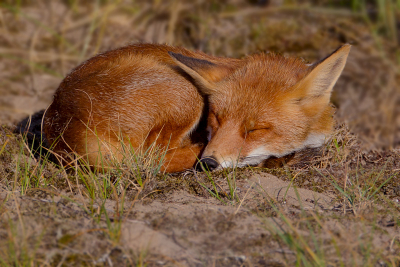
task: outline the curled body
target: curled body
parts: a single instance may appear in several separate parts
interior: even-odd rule
[[[154,44],[137,44],[110,51],[93,57],[70,72],[57,89],[53,102],[45,113],[44,130],[50,143],[54,143],[54,151],[61,155],[74,153],[83,157],[93,167],[112,159],[122,159],[122,145],[127,144],[135,150],[145,149],[154,144],[167,150],[162,170],[168,172],[176,172],[192,168],[199,158],[210,169],[238,166],[257,165],[271,157],[282,157],[305,148],[321,146],[331,133],[333,122],[330,95],[333,87],[343,69],[350,49],[350,45],[344,45],[322,61],[309,65],[299,59],[261,53],[240,59],[216,57],[171,46]]]
[[[239,60],[214,57],[202,53],[165,45],[149,44],[137,44],[102,53],[84,62],[69,73],[61,83],[57,89],[52,103],[45,113],[44,122],[44,132],[55,153],[61,156],[66,164],[71,160],[71,152],[85,160],[91,166],[110,165],[112,160],[122,160],[124,147],[145,150],[152,145],[167,149],[162,171],[175,172],[191,168],[200,156],[206,141],[203,127],[199,126],[205,107],[205,101],[190,77],[178,67],[176,62],[167,52],[173,52],[199,59],[234,64]]]

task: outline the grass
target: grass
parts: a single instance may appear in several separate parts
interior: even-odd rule
[[[212,189],[210,189],[204,184],[200,182],[199,183],[204,189],[208,191],[209,194],[217,199],[221,202],[225,204],[227,204],[226,203],[220,195],[219,191],[217,188],[216,183],[212,174],[211,171],[207,170],[203,171],[205,172],[208,178],[208,179],[212,186]]]
[[[387,213],[395,214],[397,223],[399,225],[399,207],[394,205],[379,191],[385,184],[397,174],[391,176],[381,185],[378,181],[382,172],[375,179],[367,184],[361,183],[355,183],[350,187],[339,187],[334,178],[328,178],[338,193],[335,197],[342,199],[341,208],[336,212],[328,214],[321,210],[309,210],[301,208],[298,217],[293,218],[284,206],[272,198],[267,201],[277,215],[269,221],[265,219],[264,224],[266,228],[282,247],[286,248],[294,254],[296,265],[303,266],[348,266],[349,264],[357,266],[375,266],[379,264],[386,264],[390,266],[398,266],[400,258],[396,255],[387,257],[384,252],[384,248],[374,245],[374,236],[378,234],[385,234],[390,239],[394,240],[390,234],[381,230],[381,226],[377,220],[382,214],[382,210],[378,210],[377,206],[384,205]],[[345,226],[348,220],[358,221],[356,218],[363,218],[357,223],[361,229],[349,229]],[[301,207],[303,202],[295,186],[296,195]],[[341,226],[332,228],[332,221]],[[349,212],[355,217],[348,216]],[[358,234],[359,238],[355,238]]]
[[[396,176],[398,176],[398,172],[391,175],[385,180],[382,175],[386,169],[385,165],[380,172],[369,176],[367,181],[361,182],[359,180],[359,175],[356,169],[355,177],[350,177],[346,174],[345,180],[343,188],[337,184],[334,177],[326,178],[322,173],[321,175],[331,183],[340,194],[343,198],[343,204],[342,204],[344,212],[349,209],[357,216],[361,211],[365,210],[366,207],[371,206],[371,202],[373,202],[376,197],[378,192],[391,180]]]
[[[32,195],[36,191],[54,193],[67,201],[76,204],[84,212],[89,215],[96,224],[103,227],[87,231],[100,231],[106,233],[111,243],[115,246],[119,243],[123,218],[122,214],[126,212],[125,208],[126,194],[127,189],[135,193],[131,198],[134,202],[143,191],[147,182],[158,176],[165,153],[153,145],[142,154],[134,153],[130,146],[122,142],[123,157],[122,161],[116,161],[112,168],[105,169],[100,173],[90,168],[84,160],[75,160],[76,164],[65,167],[50,160],[53,152],[44,146],[32,143],[30,146],[25,135],[19,136],[15,135],[6,128],[3,128],[3,140],[1,154],[5,160],[9,160],[14,169],[6,171],[6,176],[1,179],[6,190],[10,192],[12,197],[16,198],[15,193],[18,193],[18,198]],[[6,256],[1,257],[3,266],[14,265],[29,265],[35,262],[34,254],[36,250],[31,251],[25,240],[21,245],[15,237],[17,233],[16,228],[24,228],[22,218],[18,212],[19,223],[9,220],[7,225],[9,243]],[[65,235],[59,239],[59,244],[68,244],[85,233],[79,233],[75,235]],[[114,210],[111,215],[105,204],[108,199],[112,199],[116,202]],[[66,190],[79,195],[80,199],[76,199],[77,195],[72,198],[59,193],[59,190]],[[9,200],[5,199],[3,205]],[[18,204],[15,205],[18,211]],[[36,159],[34,155],[39,155]]]
[[[17,229],[19,225],[23,227],[22,222],[18,225],[14,223],[9,219],[7,227],[8,233],[7,241],[8,241],[7,247],[0,256],[0,264],[3,266],[26,266],[33,265],[36,261],[36,251],[41,242],[40,237],[35,243],[36,243],[32,248],[25,238],[21,239],[21,237],[16,233],[18,233]]]
[[[19,198],[37,196],[35,192],[44,192],[44,202],[55,203],[51,200],[46,200],[47,196],[57,195],[68,203],[74,204],[80,210],[89,216],[95,227],[84,230],[74,234],[65,234],[58,238],[57,244],[67,247],[76,240],[89,233],[94,232],[105,233],[112,247],[116,247],[120,243],[121,230],[126,214],[130,213],[135,202],[141,193],[145,194],[140,198],[146,198],[145,186],[147,182],[155,179],[158,175],[165,152],[160,155],[161,151],[153,146],[142,154],[134,153],[130,147],[122,146],[124,150],[124,157],[122,162],[116,162],[115,168],[107,169],[101,173],[95,172],[82,161],[78,164],[66,168],[49,160],[51,151],[39,145],[40,151],[31,150],[34,146],[27,145],[25,136],[17,136],[10,132],[7,128],[3,128],[2,145],[2,160],[9,160],[14,169],[10,169],[3,173],[2,184],[6,186],[7,198],[3,200],[1,208],[4,219],[7,213],[9,218],[4,224],[7,233],[3,240],[7,243],[0,242],[4,253],[0,255],[0,266],[25,266],[35,264],[43,260],[37,259],[37,247],[43,247],[42,236],[47,232],[45,228],[40,235],[27,233],[18,202]],[[12,220],[4,205],[9,202],[14,199],[18,220]],[[106,204],[111,198],[115,203],[113,211],[107,208]],[[138,260],[138,266],[141,266],[144,255],[140,254]],[[125,202],[128,198],[131,202],[130,207],[126,207]],[[131,192],[130,199],[126,196],[127,189]],[[70,194],[61,193],[61,190],[70,191]],[[39,158],[33,157],[39,152]],[[50,216],[57,215],[50,211]]]
[[[151,266],[161,263],[168,265],[210,265],[216,262],[222,266],[242,265],[313,266],[399,266],[400,244],[399,230],[400,224],[399,153],[388,148],[396,146],[396,104],[396,95],[400,57],[396,24],[399,19],[400,1],[327,1],[285,1],[280,5],[259,8],[254,1],[225,4],[213,1],[186,2],[178,1],[172,6],[161,1],[143,2],[96,1],[87,5],[78,0],[54,2],[51,9],[46,1],[6,1],[0,3],[0,57],[3,65],[1,93],[10,103],[0,99],[0,121],[16,121],[18,109],[10,96],[38,97],[38,105],[25,109],[38,110],[45,107],[40,96],[46,105],[62,77],[83,60],[101,51],[139,41],[166,42],[219,55],[239,57],[258,51],[273,51],[315,60],[346,41],[354,45],[351,63],[337,87],[333,100],[339,107],[337,116],[339,120],[349,120],[359,137],[352,135],[346,127],[339,127],[321,154],[301,163],[272,169],[258,168],[236,168],[213,172],[164,175],[159,172],[164,153],[154,147],[140,154],[131,153],[131,145],[123,143],[124,160],[115,163],[114,169],[95,173],[81,161],[67,168],[50,162],[52,154],[38,143],[30,146],[23,142],[24,136],[14,134],[9,126],[0,128],[0,266],[61,266],[76,265]],[[161,252],[155,246],[137,250],[124,241],[133,223],[140,223],[164,237],[162,246],[176,249],[167,253]],[[254,195],[252,177],[276,175],[283,184],[283,198],[278,198],[266,188]],[[359,140],[373,140],[388,151],[364,152]],[[330,205],[321,204],[316,199],[306,200],[303,189],[331,197]],[[187,262],[181,260],[177,248],[190,252]],[[31,156],[37,152],[42,155],[39,159]],[[368,103],[368,110],[357,109]]]

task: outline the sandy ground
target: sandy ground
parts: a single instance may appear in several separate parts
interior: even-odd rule
[[[302,188],[293,187],[293,183],[284,181],[271,174],[260,172],[237,181],[237,192],[239,200],[235,205],[226,204],[207,194],[194,194],[184,190],[173,190],[158,197],[125,202],[122,212],[120,203],[108,199],[104,206],[114,227],[118,228],[118,236],[113,236],[107,229],[107,219],[104,215],[94,216],[100,208],[98,204],[92,203],[78,194],[62,192],[57,196],[41,190],[33,190],[24,196],[1,190],[0,198],[4,201],[0,212],[15,221],[16,231],[24,231],[24,237],[20,242],[38,243],[37,253],[43,263],[63,263],[70,266],[78,263],[95,264],[105,264],[109,266],[118,266],[129,263],[133,257],[137,262],[141,260],[151,266],[284,266],[296,259],[296,252],[283,244],[270,229],[279,229],[290,232],[294,230],[304,238],[312,233],[296,225],[293,229],[285,220],[301,225],[301,217],[314,216],[325,218],[322,231],[318,232],[319,238],[327,244],[336,238],[346,239],[338,241],[340,246],[348,246],[350,250],[361,239],[369,240],[368,231],[373,231],[373,226],[368,226],[349,217],[340,220],[334,219],[341,207],[334,202],[335,194],[321,193]],[[386,218],[379,222],[379,231],[373,235],[371,246],[385,248],[393,244],[393,237],[399,234],[399,230],[390,219]],[[218,182],[221,192],[228,192],[228,184],[222,180]],[[326,254],[332,253],[333,248],[326,244]],[[0,229],[0,236],[7,237],[7,231]],[[346,252],[342,252],[343,261],[349,256]],[[86,209],[93,209],[94,213],[90,216]],[[269,205],[276,202],[276,210]],[[121,219],[118,214],[123,214]],[[392,252],[396,251],[394,246]]]

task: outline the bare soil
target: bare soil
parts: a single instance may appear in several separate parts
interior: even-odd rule
[[[310,189],[290,187],[290,182],[286,182],[269,173],[261,172],[239,180],[237,190],[240,202],[230,206],[210,196],[200,196],[184,190],[173,190],[153,199],[148,198],[134,203],[127,201],[124,207],[132,207],[130,213],[120,217],[125,211],[116,212],[118,203],[112,200],[107,200],[105,206],[112,222],[119,220],[119,242],[113,242],[107,232],[106,218],[91,215],[81,206],[96,210],[99,206],[68,192],[51,193],[40,190],[31,190],[23,196],[1,190],[3,226],[0,235],[6,240],[10,234],[6,230],[13,221],[16,232],[23,231],[24,239],[19,245],[32,246],[38,262],[52,265],[61,264],[72,266],[79,264],[98,265],[116,265],[136,263],[142,261],[151,266],[166,265],[204,266],[283,266],[295,261],[297,253],[290,249],[270,231],[269,227],[279,227],[286,231],[292,230],[277,213],[282,212],[288,220],[298,223],[315,213],[324,221],[322,229],[316,230],[324,244],[335,240],[342,246],[348,247],[349,251],[342,250],[342,259],[332,259],[334,264],[351,257],[352,247],[364,239],[374,250],[383,251],[382,255],[369,255],[376,261],[382,257],[395,259],[398,265],[399,246],[392,241],[399,233],[399,218],[388,214],[379,214],[379,219],[371,217],[374,212],[364,211],[361,222],[353,213],[344,217],[341,205],[335,205],[335,193],[318,193]],[[302,236],[310,235],[305,227],[295,226]],[[326,255],[334,253],[333,248],[326,244]],[[277,203],[278,211],[271,208],[270,200]],[[220,179],[221,190],[228,186]],[[360,257],[357,265],[362,265],[364,259]],[[399,202],[398,192],[394,204]]]

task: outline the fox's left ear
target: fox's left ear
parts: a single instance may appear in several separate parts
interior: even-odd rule
[[[329,104],[332,89],[339,77],[346,63],[347,58],[350,51],[351,45],[345,44],[339,48],[330,55],[321,61],[310,66],[311,70],[306,77],[303,78],[296,86],[295,93],[302,104],[306,106],[313,106],[313,111],[318,112],[320,106],[322,108]]]
[[[211,62],[207,60],[189,57],[179,54],[171,52],[168,52],[171,57],[175,59],[176,62],[179,67],[193,78],[199,87],[200,93],[207,95],[209,95],[215,92],[216,88],[215,84],[223,79],[231,73],[235,69],[234,64],[230,65],[224,64],[217,62]]]

